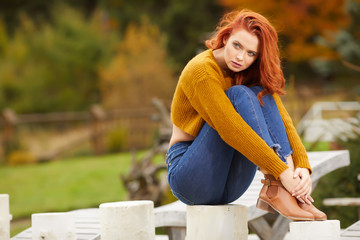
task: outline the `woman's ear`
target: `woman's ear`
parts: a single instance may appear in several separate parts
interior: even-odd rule
[[[223,39],[223,45],[225,46],[228,40],[228,37],[227,37]]]
[[[223,41],[224,47],[226,45],[230,37],[230,33],[229,35],[224,36]]]

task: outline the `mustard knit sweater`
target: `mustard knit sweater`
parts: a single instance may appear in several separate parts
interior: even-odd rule
[[[288,168],[288,167],[265,142],[265,141],[258,136],[236,111],[224,92],[233,85],[233,80],[229,77],[224,77],[223,72],[215,61],[211,48],[193,58],[186,66],[181,74],[173,99],[171,110],[171,119],[174,124],[181,129],[192,136],[196,137],[205,122],[218,132],[222,139],[229,145],[241,153],[256,165],[266,170],[278,178],[281,173]],[[280,98],[277,94],[273,94],[276,103],[284,123],[290,144],[293,150],[293,160],[296,167],[308,168],[312,172],[307,156],[306,151],[293,125],[292,121],[282,103]]]

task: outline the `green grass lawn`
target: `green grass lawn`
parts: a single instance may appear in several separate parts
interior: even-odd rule
[[[10,211],[14,219],[26,218],[30,217],[32,213],[51,212],[58,212],[91,207],[97,207],[103,202],[121,201],[126,199],[126,193],[119,176],[128,171],[132,157],[127,153],[103,156],[83,157],[72,158],[40,164],[9,166],[4,166],[0,167],[0,193],[5,193],[10,195]],[[17,230],[12,229],[12,235],[17,232]]]

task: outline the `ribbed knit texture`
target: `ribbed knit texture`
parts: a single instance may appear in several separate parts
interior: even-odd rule
[[[245,156],[256,165],[268,171],[276,178],[288,167],[263,140],[251,128],[236,111],[224,92],[233,85],[233,80],[229,77],[225,77],[222,71],[218,65],[211,50],[210,49],[198,55],[191,60],[184,69],[180,77],[174,96],[171,109],[171,119],[174,124],[181,129],[195,138],[206,121],[212,128],[216,130],[224,141]],[[311,170],[305,149],[293,125],[291,120],[278,95],[274,93],[274,97],[284,123],[290,144],[293,150],[293,158],[295,167],[302,167]]]

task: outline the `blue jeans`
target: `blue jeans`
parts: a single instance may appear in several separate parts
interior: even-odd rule
[[[232,202],[239,198],[247,189],[251,183],[258,167],[236,150],[223,141],[217,132],[206,123],[205,123],[194,141],[188,142],[179,142],[170,147],[166,156],[166,161],[168,168],[168,178],[169,184],[174,195],[181,201],[189,205],[195,205],[206,204],[210,205],[225,204]],[[281,117],[273,97],[269,94],[263,97],[264,107],[261,106],[257,98],[257,93],[263,89],[259,86],[249,87],[238,85],[230,88],[225,92],[232,103],[234,107],[248,125],[273,149],[284,162],[286,157],[292,154],[292,152]]]

